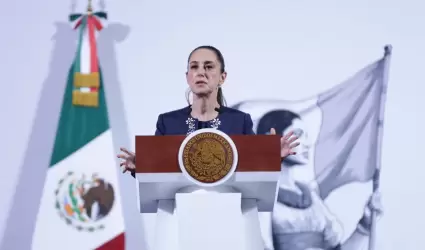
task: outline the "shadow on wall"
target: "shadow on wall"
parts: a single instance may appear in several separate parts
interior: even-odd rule
[[[69,71],[75,55],[77,34],[72,30],[67,22],[55,22],[56,31],[52,38],[54,42],[49,68],[49,72],[43,86],[40,97],[32,130],[23,163],[20,169],[20,174],[8,217],[5,231],[3,235],[3,240],[0,249],[31,249],[32,239],[46,175],[49,164],[60,113],[61,105]]]
[[[100,32],[98,39],[98,52],[100,64],[102,71],[105,87],[105,92],[108,108],[108,110],[112,132],[114,148],[118,150],[120,147],[130,145],[130,141],[124,104],[121,92],[116,53],[116,44],[126,40],[131,30],[129,26],[119,23],[110,23],[105,29]],[[117,166],[117,173],[120,185],[121,200],[124,216],[125,230],[125,249],[131,250],[136,249],[147,249],[148,244],[145,237],[139,237],[145,235],[141,216],[138,210],[137,199],[137,191],[134,184],[134,178],[128,174],[123,175]],[[115,165],[119,166],[118,158]]]

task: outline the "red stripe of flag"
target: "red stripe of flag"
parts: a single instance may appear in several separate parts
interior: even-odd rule
[[[100,246],[101,247],[96,248],[96,250],[125,250],[125,234],[123,233],[121,233],[111,240]]]
[[[94,16],[89,16],[88,19],[88,30],[90,49],[90,71],[93,72],[98,72],[97,52],[95,36],[95,31],[96,21],[97,21]]]

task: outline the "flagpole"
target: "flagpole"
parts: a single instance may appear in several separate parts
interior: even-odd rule
[[[385,106],[387,94],[389,73],[390,61],[391,61],[392,47],[391,45],[386,45],[384,48],[384,57],[383,74],[381,86],[381,94],[380,98],[378,124],[377,123],[378,129],[377,145],[376,170],[373,179],[373,192],[377,192],[379,189],[379,185],[381,165],[383,133],[383,125],[385,113]],[[377,216],[375,211],[372,211],[371,216],[371,221],[369,243],[369,250],[375,250],[376,232],[376,222]]]

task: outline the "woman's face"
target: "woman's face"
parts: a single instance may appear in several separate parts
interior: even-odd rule
[[[189,60],[188,69],[186,76],[188,85],[193,93],[197,95],[208,95],[212,93],[217,91],[218,87],[223,84],[226,77],[226,73],[221,73],[221,66],[214,52],[210,50],[206,49],[199,49],[193,52]]]
[[[301,144],[293,150],[297,153],[295,155],[291,155],[286,158],[296,164],[300,164],[303,165],[308,163],[309,161],[309,150],[311,146],[311,143],[308,136],[307,129],[304,122],[297,118],[292,121],[292,125],[286,128],[283,132],[284,135],[292,131],[293,131],[295,135],[299,137],[297,141]]]

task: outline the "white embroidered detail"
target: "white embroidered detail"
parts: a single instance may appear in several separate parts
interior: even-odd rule
[[[187,134],[188,135],[196,131],[195,120],[194,118],[190,117],[186,120],[186,124],[188,125],[188,129]],[[210,121],[209,122],[210,127],[214,129],[218,129],[221,124],[221,120],[220,122],[219,118],[216,118]]]
[[[190,117],[186,120],[186,124],[188,125],[188,130],[187,135],[191,134],[192,133],[196,130],[195,127],[195,120],[191,117]]]
[[[211,123],[211,128],[218,129],[218,128],[221,124],[221,121],[217,118],[213,119],[210,123]]]

